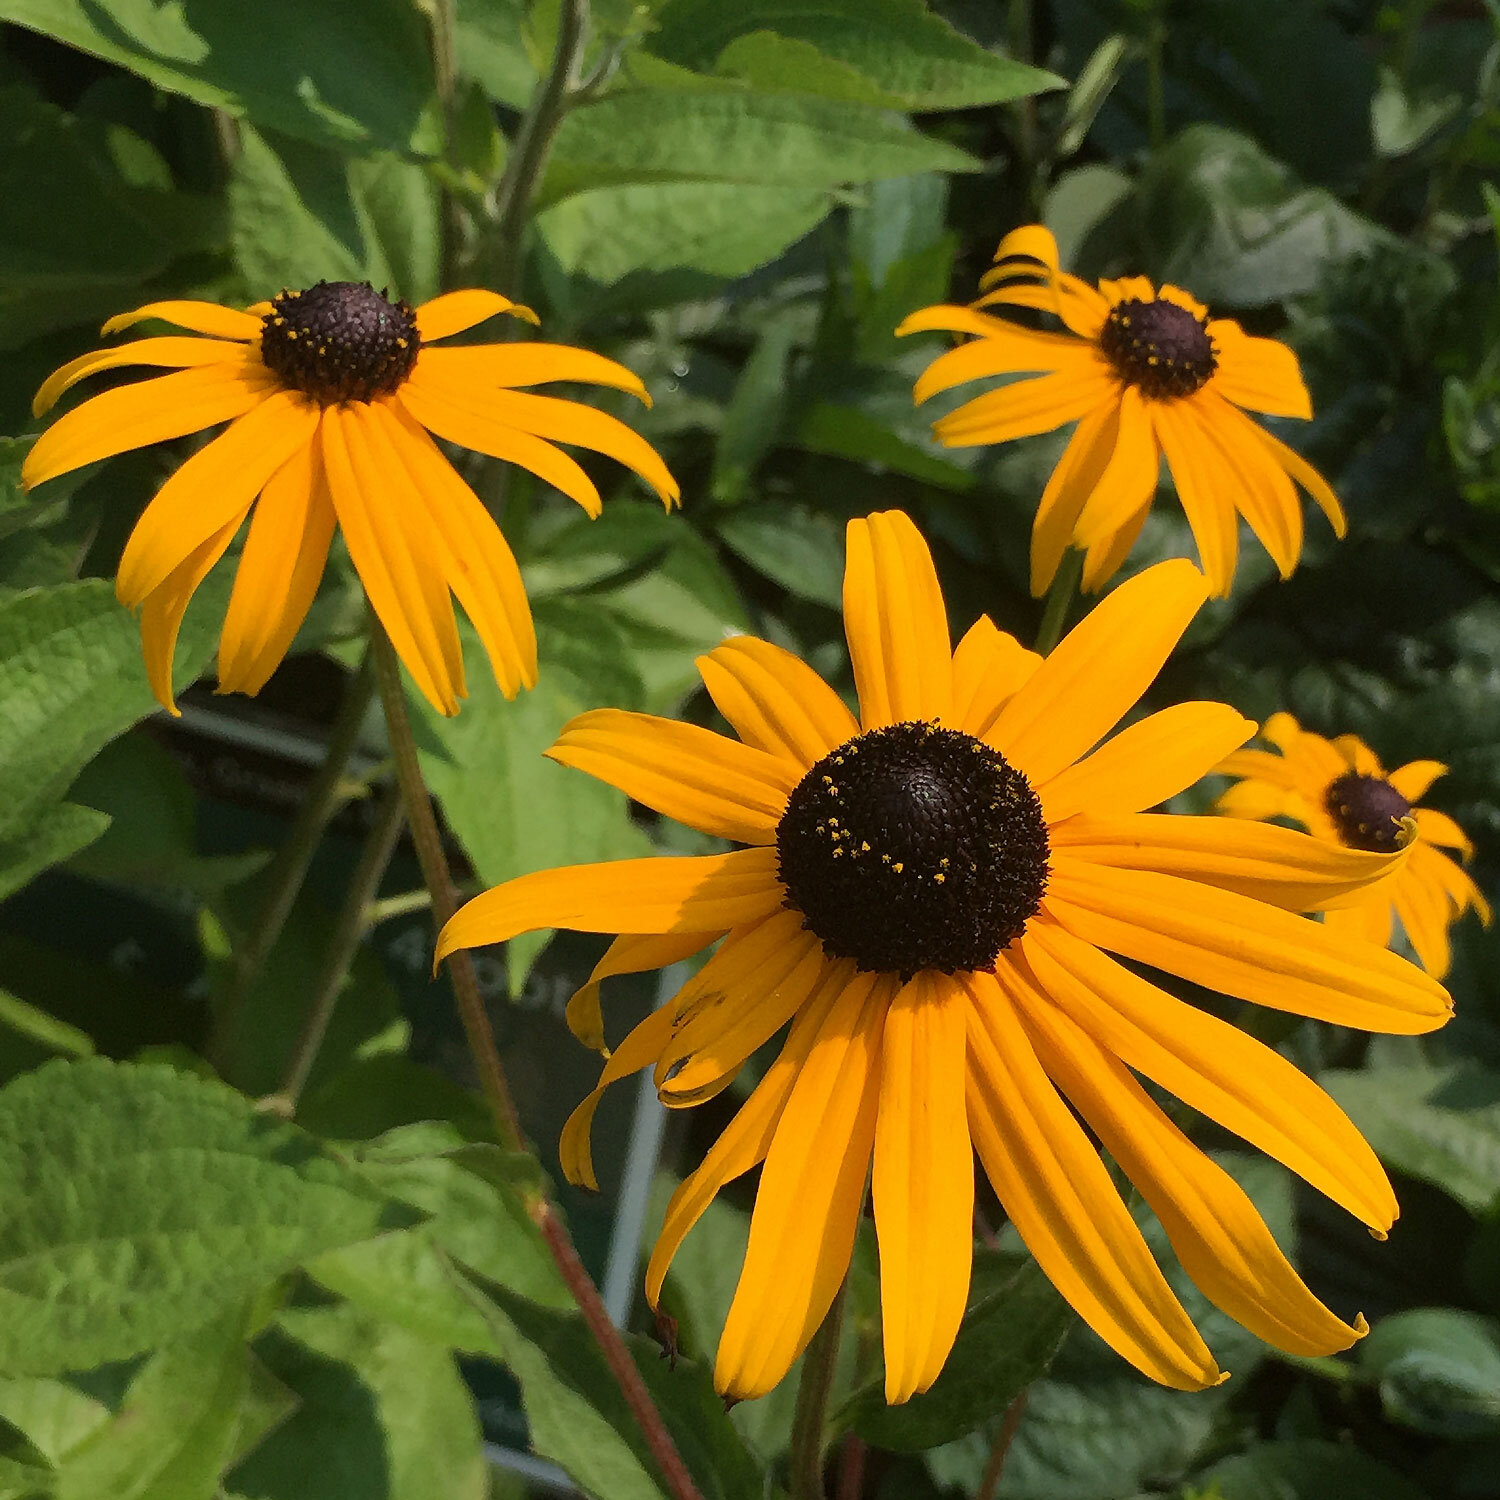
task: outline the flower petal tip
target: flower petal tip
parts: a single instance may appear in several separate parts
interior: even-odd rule
[[[1369,1333],[1369,1325],[1363,1313],[1358,1311],[1350,1326],[1354,1328],[1358,1338],[1364,1338]]]

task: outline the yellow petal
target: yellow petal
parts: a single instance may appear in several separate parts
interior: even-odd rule
[[[1108,312],[1109,303],[1091,286],[1068,273],[1061,273],[1050,285],[1022,284],[1017,280],[999,284],[973,303],[975,308],[1012,306],[1044,311],[1057,315],[1072,333],[1092,342],[1096,340]],[[993,270],[981,278],[981,287],[989,284],[997,272]]]
[[[1347,522],[1340,502],[1323,476],[1295,451],[1258,425],[1250,424],[1249,429],[1270,452],[1277,463],[1291,476],[1293,480],[1309,493],[1328,519],[1336,536],[1343,537],[1347,530]]]
[[[664,968],[693,956],[721,936],[718,932],[626,935],[616,937],[592,971],[587,981],[568,1000],[565,1013],[566,1024],[577,1039],[596,1051],[607,1052],[604,1033],[600,991],[603,980],[613,977]]]
[[[1362,775],[1383,776],[1383,768],[1377,756],[1359,737],[1352,734],[1345,734],[1334,737],[1331,743],[1345,761],[1348,767]]]
[[[1097,593],[1102,587],[1123,565],[1139,537],[1149,516],[1155,493],[1154,489],[1134,514],[1127,519],[1116,532],[1099,538],[1086,549],[1080,584],[1081,591],[1088,594]]]
[[[1228,821],[1219,818],[1143,813],[1123,815],[1089,812],[1051,831],[1056,867],[1078,863],[1121,870],[1152,871],[1207,884],[1295,912],[1309,912],[1363,901],[1372,885],[1396,879],[1409,852],[1372,853],[1321,840],[1301,832],[1264,823]]]
[[[1237,818],[1265,820],[1283,816],[1297,818],[1301,800],[1282,786],[1257,779],[1248,779],[1231,787],[1214,803],[1213,810],[1216,814]]]
[[[1387,947],[1391,941],[1393,926],[1393,910],[1390,892],[1380,888],[1363,903],[1350,907],[1331,910],[1323,914],[1324,925],[1333,931],[1351,939],[1372,943],[1381,948]]]
[[[913,393],[914,404],[921,404],[934,395],[975,379],[1025,372],[1042,373],[1063,369],[1081,374],[1092,366],[1095,358],[1090,348],[1073,336],[1032,331],[993,319],[999,327],[981,339],[963,344],[937,357],[916,381]]]
[[[443,294],[420,305],[416,310],[418,334],[424,344],[452,336],[494,316],[507,313],[537,326],[540,321],[532,310],[491,291],[479,289],[462,289]]]
[[[890,510],[848,523],[847,560],[843,589],[845,627],[859,700],[862,726],[866,731],[894,723],[948,718],[952,705],[952,657],[945,606],[931,555],[919,531],[904,513]]]
[[[1119,396],[1114,449],[1079,516],[1074,533],[1075,544],[1088,549],[1107,540],[1127,525],[1154,495],[1159,477],[1161,457],[1150,414],[1137,388],[1127,385]]]
[[[599,385],[623,390],[650,404],[649,396],[640,378],[621,364],[591,351],[558,344],[523,342],[517,343],[422,349],[418,364],[443,380],[464,385],[491,384],[505,388],[524,387],[563,381]]]
[[[37,391],[32,404],[33,415],[39,417],[48,412],[62,394],[84,378],[106,370],[137,365],[177,368],[227,364],[238,374],[246,368],[245,349],[240,344],[202,338],[162,337],[135,341],[123,346],[89,352],[65,364],[52,374]]]
[[[1409,763],[1391,772],[1387,780],[1411,804],[1417,803],[1438,779],[1449,770],[1446,764],[1432,760],[1417,760]]]
[[[1072,544],[1079,516],[1113,456],[1118,436],[1120,401],[1110,399],[1083,415],[1044,489],[1033,525],[1031,541],[1031,591],[1036,597],[1045,593],[1052,583],[1066,549]]]
[[[613,709],[596,709],[569,721],[547,755],[561,764],[583,770],[665,816],[706,833],[749,844],[768,844],[775,840],[777,823],[801,774],[782,759],[700,727],[649,715]]]
[[[1395,1196],[1375,1153],[1333,1099],[1282,1056],[1235,1027],[1177,999],[1045,920],[1032,922],[1021,942],[1023,959],[1039,990],[1106,1050],[1202,1114],[1271,1156],[1377,1231],[1385,1232],[1398,1214]]]
[[[286,459],[311,440],[318,424],[318,409],[292,393],[278,392],[265,398],[182,464],[161,487],[136,524],[123,552],[117,576],[117,596],[132,607],[158,589],[186,554],[233,520],[242,519],[254,498]]]
[[[524,875],[469,900],[439,934],[435,958],[438,962],[456,950],[503,942],[524,932],[555,928],[594,932],[626,931],[641,934],[720,932],[763,917],[782,905],[785,893],[777,878],[777,854],[773,847],[708,856],[648,858],[560,868]]]
[[[506,698],[514,698],[521,687],[532,688],[537,681],[537,649],[535,631],[521,575],[510,548],[493,517],[429,437],[398,403],[374,402],[368,408],[369,420],[383,424],[389,449],[398,459],[413,503],[424,512],[443,576],[478,632],[497,683]]]
[[[276,392],[275,383],[263,366],[247,358],[240,366],[214,365],[151,378],[93,396],[58,419],[33,444],[22,464],[21,478],[29,489],[83,466],[117,454],[189,434],[244,416]]]
[[[366,403],[353,402],[326,408],[321,427],[323,460],[333,504],[351,557],[371,605],[417,687],[439,713],[453,715],[466,691],[462,653],[442,561],[385,429]]]
[[[1231,996],[1336,1024],[1395,1034],[1420,1034],[1439,1028],[1451,1017],[1451,1001],[1441,986],[1395,955],[1347,941],[1318,923],[1237,894],[1178,877],[1139,870],[1124,870],[1055,859],[1045,900],[1047,911],[1077,938]]]
[[[792,763],[798,775],[859,732],[859,723],[831,687],[806,663],[782,648],[750,636],[735,636],[695,661],[715,705],[746,744]]]
[[[994,976],[977,973],[961,976],[970,993],[968,1111],[971,1134],[984,1169],[1013,1224],[1053,1284],[1101,1338],[1149,1377],[1177,1389],[1194,1390],[1217,1384],[1223,1378],[1206,1346],[1165,1280],[1096,1153],[1042,1069],[1018,1021],[1008,992],[1015,982],[1003,955]]]
[[[1205,580],[1190,563],[1178,559],[1148,568],[1107,595],[1064,639],[1005,706],[985,738],[1026,774],[1034,786],[1044,784],[1081,756],[1113,728],[1152,682],[1206,596]]]
[[[1208,324],[1207,331],[1216,348],[1217,367],[1207,388],[1236,405],[1271,415],[1311,420],[1312,406],[1295,353],[1275,340],[1246,335],[1233,320],[1215,320]]]
[[[976,306],[946,304],[928,307],[909,314],[895,330],[897,336],[936,331],[973,334],[983,339],[1003,340],[1013,337],[1038,337],[1044,340],[1060,339],[1074,350],[1086,349],[1087,345],[1075,337],[1036,333],[1006,319],[983,312]]]
[[[102,333],[107,336],[149,319],[163,321],[198,333],[242,342],[259,341],[264,329],[262,317],[209,302],[190,300],[167,300],[149,303],[133,311],[111,317],[102,327]]]
[[[875,1137],[872,1194],[879,1248],[886,1401],[895,1405],[928,1388],[937,1377],[956,1337],[967,1299],[972,1259],[974,1196],[973,1156],[964,1105],[967,994],[952,978],[926,970],[904,985],[887,1012],[881,1053],[879,1109]]]
[[[1391,894],[1395,912],[1423,968],[1436,979],[1444,978],[1451,964],[1451,947],[1448,935],[1450,909],[1446,894],[1440,883],[1422,878],[1422,865],[1419,859],[1415,871],[1404,872],[1407,877],[1394,883]]]
[[[317,443],[307,442],[293,453],[267,482],[255,506],[221,634],[218,658],[218,692],[258,693],[287,652],[317,593],[336,522]]]
[[[1183,404],[1165,401],[1153,404],[1153,422],[1215,598],[1227,596],[1232,585],[1238,553],[1238,518],[1231,492],[1226,488],[1220,456],[1208,446]]]
[[[1466,858],[1473,854],[1472,843],[1457,822],[1447,815],[1433,808],[1416,808],[1413,812],[1421,839],[1429,843],[1459,849]]]
[[[1015,637],[998,629],[988,616],[979,616],[953,653],[953,689],[952,726],[975,737],[984,737],[1003,706],[1040,665],[1042,658],[1036,653],[1021,646]]]
[[[1090,410],[1114,400],[1115,380],[1096,360],[1085,370],[1068,370],[1020,380],[972,399],[933,424],[933,436],[946,447],[996,444],[1053,430],[1086,415]]]
[[[1122,1065],[1055,1007],[1022,993],[1022,1019],[1045,1070],[1058,1083],[1155,1212],[1185,1270],[1213,1303],[1271,1345],[1304,1356],[1326,1355],[1347,1348],[1367,1330],[1362,1319],[1347,1325],[1314,1297],[1280,1249],[1250,1198],[1233,1178],[1189,1141]]]
[[[1056,824],[1082,811],[1111,816],[1132,813],[1158,805],[1208,774],[1229,752],[1254,734],[1256,725],[1225,704],[1199,701],[1177,704],[1130,725],[1085,758],[1074,763],[1037,788],[1048,824]]]
[[[873,1144],[878,1099],[881,1022],[892,992],[888,980],[863,973],[840,991],[802,1063],[764,1162],[752,1218],[745,1261],[720,1341],[714,1379],[717,1390],[732,1399],[752,1399],[764,1394],[780,1381],[820,1325],[846,1273],[852,1251]]]

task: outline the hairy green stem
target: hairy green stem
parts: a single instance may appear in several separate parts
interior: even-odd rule
[[[823,1473],[827,1411],[836,1372],[848,1278],[846,1274],[823,1321],[806,1349],[799,1382],[790,1441],[790,1500],[825,1500]]]
[[[500,289],[510,291],[518,271],[522,239],[530,203],[574,91],[587,32],[589,13],[588,0],[562,0],[557,41],[550,71],[530,103],[512,146],[505,172],[489,203],[490,213],[497,226],[497,246],[493,277]]]
[[[362,940],[369,929],[366,915],[392,856],[403,825],[403,806],[399,788],[394,782],[385,788],[332,930],[301,1031],[289,1057],[283,1080],[274,1098],[276,1111],[289,1117],[293,1114],[325,1037],[349,969]]]
[[[320,768],[310,782],[293,824],[264,879],[264,897],[253,928],[243,941],[235,945],[227,988],[219,1003],[207,1050],[208,1059],[222,1075],[229,1069],[239,1026],[253,985],[282,930],[299,893],[327,825],[344,796],[345,773],[375,691],[374,668],[367,652],[357,672],[347,683]]]
[[[1068,614],[1077,594],[1082,575],[1084,555],[1080,550],[1070,548],[1064,553],[1047,594],[1034,646],[1037,653],[1044,656],[1050,654],[1064,633]]]

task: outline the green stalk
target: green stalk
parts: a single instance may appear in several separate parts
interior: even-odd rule
[[[1037,653],[1044,656],[1050,654],[1064,633],[1068,613],[1077,595],[1082,573],[1084,555],[1082,551],[1070,547],[1064,554],[1047,594],[1034,646]]]
[[[823,1473],[827,1413],[836,1371],[848,1280],[847,1272],[826,1315],[805,1351],[797,1393],[790,1444],[790,1500],[825,1500]]]

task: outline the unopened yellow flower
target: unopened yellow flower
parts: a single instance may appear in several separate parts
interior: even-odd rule
[[[363,284],[322,282],[242,311],[199,301],[156,302],[109,320],[105,335],[151,318],[203,335],[152,337],[84,355],[57,370],[38,391],[33,410],[41,416],[76,382],[103,371],[146,364],[175,371],[95,396],[53,423],[30,450],[21,475],[28,488],[112,455],[228,423],[227,429],[179,466],[148,505],[127,542],[116,583],[121,603],[140,608],[143,649],[153,693],[174,714],[170,666],[189,598],[251,517],[219,644],[219,691],[258,692],[285,655],[316,594],[337,524],[370,601],[421,692],[443,713],[452,714],[467,691],[450,590],[471,618],[507,697],[536,681],[536,644],[529,608],[515,559],[491,516],[428,433],[529,469],[596,515],[602,507],[597,488],[557,441],[602,451],[634,469],[671,505],[679,488],[652,447],[623,423],[591,407],[514,389],[563,379],[612,386],[648,399],[639,378],[615,362],[566,346],[526,343],[439,348],[437,343],[501,312],[537,322],[532,311],[484,289],[449,292],[414,309]]]
[[[982,617],[953,651],[940,586],[925,542],[900,512],[851,522],[843,597],[860,717],[802,660],[763,640],[736,636],[698,661],[707,690],[739,739],[652,716],[603,709],[572,720],[550,753],[688,826],[750,846],[727,854],[622,861],[529,874],[474,898],[442,931],[438,955],[551,927],[620,934],[568,1011],[575,1033],[602,1047],[598,981],[667,964],[724,941],[683,990],[624,1037],[561,1137],[560,1156],[569,1179],[594,1186],[588,1134],[604,1088],[648,1065],[666,1105],[691,1106],[725,1089],[754,1050],[789,1025],[781,1052],[713,1148],[673,1196],[646,1275],[653,1306],[676,1248],[724,1183],[762,1166],[743,1269],[718,1349],[715,1383],[727,1396],[757,1397],[779,1382],[824,1317],[849,1262],[872,1160],[888,1400],[902,1402],[934,1381],[954,1340],[969,1291],[976,1152],[1007,1213],[1053,1282],[1107,1342],[1153,1378],[1180,1389],[1214,1385],[1222,1374],[1155,1262],[1064,1093],[1158,1213],[1183,1264],[1216,1303],[1272,1343],[1308,1355],[1347,1347],[1363,1330],[1326,1310],[1297,1277],[1243,1191],[1185,1137],[1134,1078],[1134,1069],[1273,1155],[1382,1233],[1397,1209],[1378,1159],[1332,1100],[1274,1051],[1135,974],[1110,953],[1247,1000],[1368,1029],[1419,1034],[1444,1024],[1447,993],[1414,966],[1281,907],[1318,904],[1385,873],[1405,857],[1333,847],[1285,828],[1146,813],[1216,764],[1254,728],[1224,704],[1190,702],[1157,712],[1106,740],[1155,676],[1207,594],[1201,573],[1181,559],[1152,568],[1113,592],[1043,661]]]
[[[917,403],[969,380],[1036,371],[1040,377],[1007,384],[968,401],[933,425],[936,438],[948,446],[990,445],[1079,423],[1043,493],[1032,534],[1031,587],[1045,593],[1069,544],[1084,550],[1083,587],[1095,591],[1122,566],[1148,515],[1165,455],[1215,597],[1229,593],[1238,555],[1238,516],[1242,514],[1285,578],[1295,569],[1303,544],[1302,509],[1293,481],[1308,491],[1341,537],[1347,528],[1340,503],[1318,471],[1240,410],[1309,419],[1311,404],[1294,353],[1276,341],[1247,335],[1233,319],[1211,319],[1206,308],[1182,289],[1133,276],[1091,284],[1059,269],[1056,241],[1045,227],[1033,224],[1005,236],[973,306],[935,306],[913,313],[899,326],[898,335],[942,329],[976,336],[933,361],[914,386]],[[996,314],[1013,306],[1057,315],[1067,332],[1038,331]]]
[[[1268,719],[1260,734],[1280,753],[1251,749],[1236,750],[1216,770],[1242,778],[1217,801],[1215,811],[1234,817],[1260,820],[1281,817],[1300,822],[1314,837],[1349,849],[1391,850],[1414,821],[1416,835],[1405,862],[1379,883],[1344,897],[1324,915],[1325,926],[1385,947],[1392,941],[1394,913],[1423,966],[1437,978],[1445,977],[1451,962],[1448,928],[1472,907],[1486,926],[1493,920],[1491,906],[1468,873],[1441,849],[1456,849],[1467,860],[1474,848],[1460,826],[1445,813],[1415,804],[1448,768],[1435,760],[1414,761],[1388,773],[1372,750],[1353,734],[1331,740],[1302,729],[1292,715],[1282,712]]]

